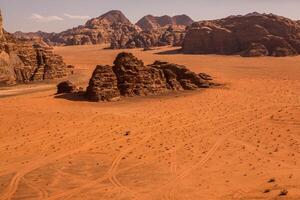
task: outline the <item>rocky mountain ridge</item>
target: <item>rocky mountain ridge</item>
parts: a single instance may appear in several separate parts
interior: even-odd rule
[[[130,48],[134,48],[138,47],[143,48],[151,46],[174,45],[181,45],[185,31],[186,25],[189,25],[192,21],[187,15],[181,15],[172,17],[166,16],[160,17],[156,17],[157,28],[150,30],[144,30],[139,26],[143,23],[132,24],[121,11],[116,10],[112,10],[96,18],[90,19],[83,25],[58,33],[46,33],[42,32],[32,33],[15,32],[15,36],[19,38],[27,38],[25,39],[33,38],[36,40],[41,37],[48,45],[80,45],[103,44],[109,44],[111,49]]]

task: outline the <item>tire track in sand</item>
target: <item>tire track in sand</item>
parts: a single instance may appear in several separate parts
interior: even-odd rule
[[[169,182],[170,183],[166,185],[162,188],[169,187],[167,186],[171,185],[169,190],[165,196],[164,194],[164,199],[168,200],[175,199],[173,198],[174,196],[173,195],[176,185],[178,185],[179,181],[188,176],[194,170],[202,166],[207,163],[208,160],[216,153],[219,148],[227,139],[232,133],[238,131],[238,130],[242,130],[248,127],[256,124],[257,122],[262,121],[269,118],[272,114],[270,113],[258,119],[254,122],[251,122],[243,126],[241,126],[230,131],[224,135],[219,138],[209,150],[203,158],[198,162],[191,167],[185,170],[181,173],[173,180]]]

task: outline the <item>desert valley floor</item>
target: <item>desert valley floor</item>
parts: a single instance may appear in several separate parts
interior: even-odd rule
[[[30,199],[113,200],[220,200],[281,199],[300,200],[300,57],[270,58],[242,58],[238,56],[194,55],[175,54],[172,48],[163,48],[152,51],[128,50],[148,64],[157,59],[185,65],[195,72],[205,72],[213,76],[216,82],[226,84],[221,87],[188,92],[182,92],[152,97],[126,98],[119,102],[107,103],[95,103],[73,98],[55,97],[55,88],[50,85],[38,85],[46,89],[20,95],[0,98],[0,200]],[[101,46],[78,46],[76,47],[56,47],[55,52],[63,56],[66,63],[76,65],[76,75],[71,78],[79,85],[85,87],[96,64],[111,64],[120,50],[103,50]],[[287,195],[279,196],[285,190],[289,191]]]

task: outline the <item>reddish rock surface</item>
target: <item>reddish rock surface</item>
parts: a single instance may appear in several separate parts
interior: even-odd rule
[[[211,83],[200,75],[188,70],[185,66],[173,64],[167,62],[157,61],[150,65],[146,65],[130,53],[120,53],[116,58],[114,62],[114,66],[97,66],[90,80],[86,93],[87,98],[94,101],[113,101],[117,100],[122,96],[138,96],[157,95],[168,91],[187,90],[193,90],[204,87],[209,87]]]
[[[89,86],[87,88],[86,95],[89,100],[96,101],[114,101],[119,99],[120,97],[120,93],[118,89],[118,84],[116,75],[113,71],[111,66],[104,65],[98,65],[94,71],[91,78],[89,82]]]
[[[239,54],[249,56],[261,56],[265,55],[272,56],[283,56],[296,55],[300,53],[300,25],[294,21],[283,17],[272,14],[266,14],[252,13],[244,16],[231,16],[220,20],[204,21],[193,23],[188,29],[188,31],[183,43],[182,47],[183,53],[208,54],[223,54],[227,55],[234,54]]]

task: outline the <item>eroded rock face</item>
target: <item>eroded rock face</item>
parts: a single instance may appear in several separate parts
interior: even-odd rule
[[[192,90],[204,87],[208,87],[210,84],[207,79],[202,78],[200,75],[190,71],[185,66],[173,64],[167,62],[157,61],[150,65],[146,65],[130,53],[120,53],[114,61],[114,66],[97,66],[93,74],[86,92],[88,99],[95,101],[113,101],[118,99],[122,96],[136,96],[157,95],[169,91],[188,90]]]
[[[141,96],[157,94],[167,90],[165,77],[161,70],[156,69],[148,66],[145,66],[143,62],[135,57],[131,54],[127,53],[120,53],[114,62],[113,70],[117,77],[118,83],[118,87],[122,96]]]
[[[119,99],[120,97],[120,93],[118,88],[118,84],[116,75],[113,71],[111,66],[108,66],[98,65],[94,71],[91,78],[89,82],[89,85],[86,92],[86,95],[89,100],[96,101],[115,101]]]
[[[267,56],[269,55],[269,51],[268,50],[263,44],[257,43],[251,43],[247,50],[241,53],[241,56],[246,57],[256,57]]]
[[[241,54],[249,56],[261,56],[265,55],[270,56],[281,56],[296,55],[300,53],[300,25],[296,22],[286,18],[271,14],[266,14],[253,13],[243,16],[231,16],[220,20],[204,21],[195,23],[190,26],[182,46],[183,53],[210,54],[223,54],[227,55],[236,54]]]
[[[0,35],[1,39],[0,48],[0,84],[6,84],[27,83],[31,81],[38,81],[50,79],[61,78],[67,75],[66,66],[61,57],[53,53],[50,48],[46,48],[25,39],[17,39],[13,36],[3,30],[3,27],[0,27],[2,35]]]

